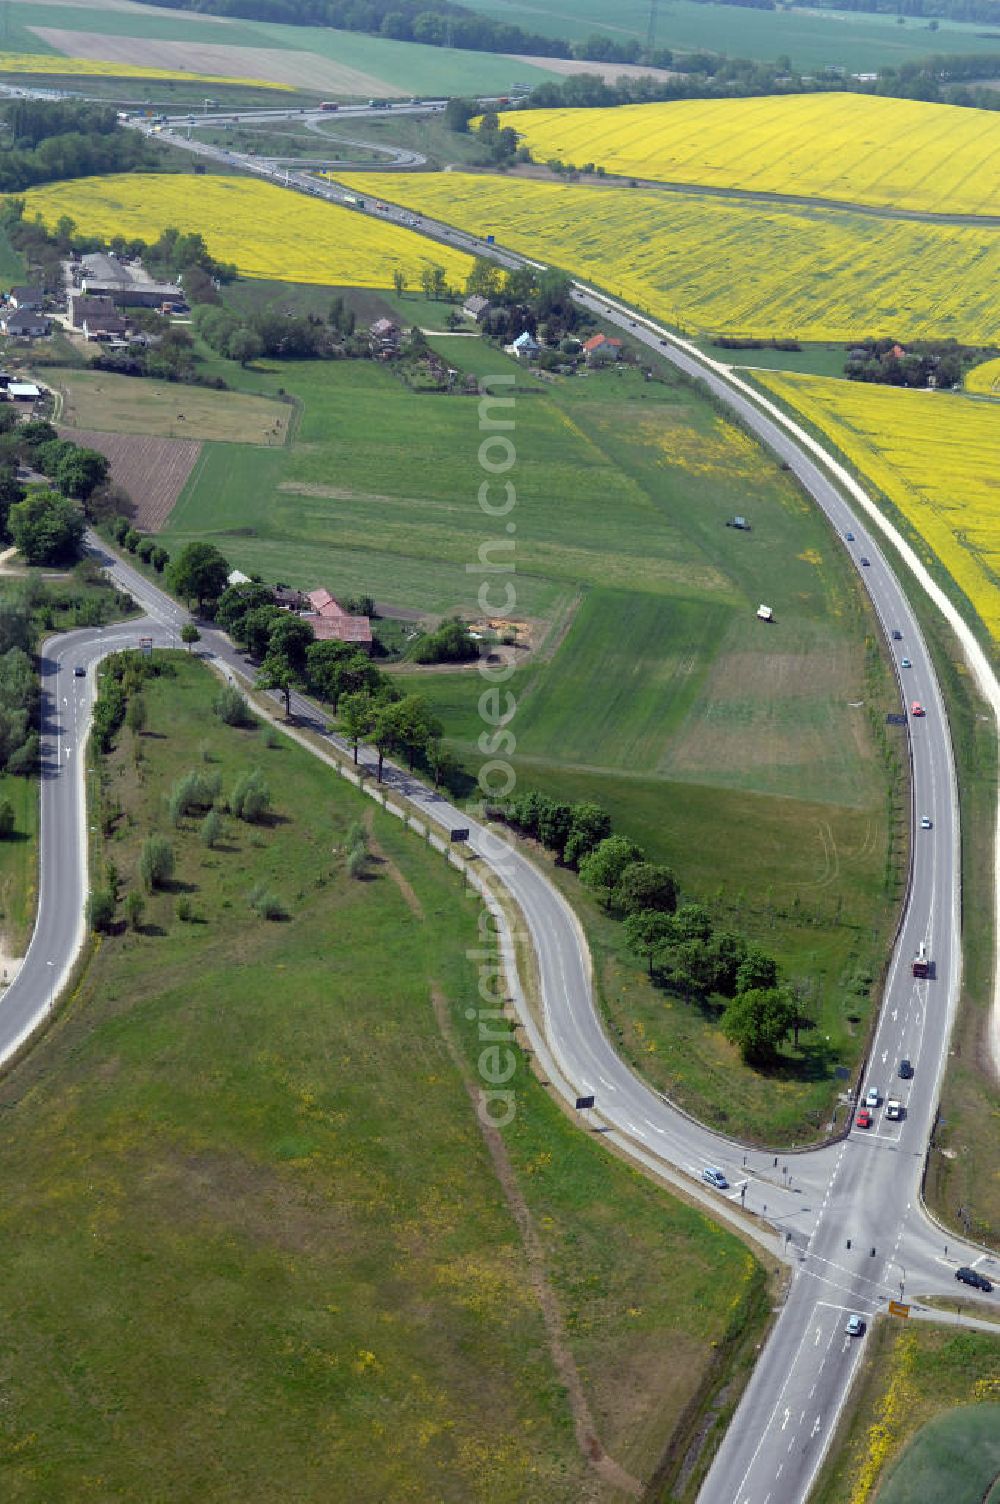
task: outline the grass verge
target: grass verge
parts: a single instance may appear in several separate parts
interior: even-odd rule
[[[350,1477],[357,1497],[500,1501],[617,1498],[584,1459],[537,1288],[538,1264],[592,1419],[598,1451],[640,1480],[652,1477],[692,1405],[732,1382],[766,1317],[764,1272],[743,1244],[609,1156],[564,1119],[515,1052],[515,1118],[500,1136],[540,1257],[533,1262],[514,1204],[501,1186],[434,1007],[435,994],[469,1075],[478,1080],[477,914],[444,861],[299,748],[270,731],[225,727],[210,711],[217,685],[195,658],[172,653],[169,674],[145,684],[146,731],[126,732],[96,770],[95,874],[113,862],[122,892],[140,891],[136,870],[143,840],[156,831],[174,846],[175,874],[136,921],[101,940],[82,985],[40,1045],[3,1080],[0,1097],[13,1130],[0,1154],[0,1270],[23,1293],[8,1325],[3,1361],[5,1489],[16,1502],[80,1496],[329,1499],[331,1474]],[[164,796],[192,765],[230,789],[243,770],[258,765],[275,796],[268,818],[253,826],[230,817],[212,848],[190,817],[172,825]],[[370,818],[373,841],[364,878],[346,872],[351,827]],[[268,922],[247,906],[263,888],[288,917]]]

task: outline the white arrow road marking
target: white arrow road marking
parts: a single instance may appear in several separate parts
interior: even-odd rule
[[[784,1412],[784,1417],[782,1423],[781,1429],[783,1432],[786,1428],[790,1417],[790,1411],[787,1407]]]
[[[814,1437],[821,1428],[821,1416],[817,1415],[812,1429],[811,1436]]]

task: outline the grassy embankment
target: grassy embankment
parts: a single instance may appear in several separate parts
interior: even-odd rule
[[[565,1383],[575,1364],[594,1433],[621,1466],[646,1479],[670,1445],[682,1456],[703,1419],[727,1414],[736,1396],[716,1397],[727,1376],[744,1374],[766,1310],[762,1272],[743,1245],[600,1150],[554,1107],[516,1051],[515,1116],[491,1159],[461,1077],[477,1084],[476,983],[477,910],[443,860],[302,750],[263,729],[227,728],[210,711],[217,684],[195,658],[172,654],[172,674],[146,683],[147,732],[127,733],[92,777],[95,872],[114,862],[124,892],[136,890],[139,847],[151,830],[168,836],[177,856],[174,882],[149,898],[140,926],[102,940],[75,995],[44,1040],[0,1087],[9,1132],[0,1155],[0,1269],[20,1297],[8,1315],[4,1356],[6,1495],[16,1501],[101,1495],[329,1498],[330,1476],[350,1476],[357,1497],[483,1500],[618,1498],[580,1460]],[[259,766],[273,793],[273,814],[257,826],[229,818],[214,850],[203,845],[196,820],[172,827],[165,800],[172,783],[194,765],[229,790],[243,771]],[[346,873],[348,830],[369,821],[377,852],[363,881]],[[271,923],[250,912],[247,895],[260,886],[277,895],[289,917]],[[514,1216],[531,1220],[527,1253]],[[550,1332],[565,1349],[558,1372]],[[556,1312],[547,1331],[539,1299]]]
[[[836,1066],[857,1057],[870,1007],[867,994],[885,948],[899,849],[887,868],[889,810],[865,701],[884,710],[886,687],[876,655],[861,646],[872,626],[835,543],[785,475],[686,387],[612,372],[547,384],[479,341],[441,339],[437,346],[459,369],[516,375],[517,611],[538,649],[515,679],[519,779],[554,793],[601,800],[621,828],[677,869],[685,890],[774,951],[790,976],[805,979],[807,1011],[815,1023],[786,1061],[779,1084],[742,1068],[720,1034],[715,1014],[664,1000],[622,950],[620,930],[593,916],[601,997],[625,1052],[655,1080],[707,1117],[766,1139],[811,1135],[830,1116]],[[479,406],[471,400],[413,394],[386,370],[359,363],[261,365],[246,371],[210,357],[205,368],[256,394],[293,393],[302,408],[291,445],[280,450],[208,443],[163,535],[172,553],[193,537],[211,537],[237,567],[311,587],[317,584],[439,613],[476,606],[466,567],[489,532],[476,505]],[[465,673],[417,674],[468,766],[477,764],[476,676]],[[776,605],[778,627],[758,627],[753,612],[761,599]],[[753,533],[741,534],[723,525],[736,510],[752,515]]]
[[[814,1504],[903,1504],[919,1499],[922,1504],[980,1504],[1000,1465],[997,1446],[1000,1393],[1000,1336],[932,1327],[885,1318],[874,1322],[869,1331],[864,1362],[812,1498]]]

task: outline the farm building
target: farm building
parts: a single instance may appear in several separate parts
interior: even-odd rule
[[[585,359],[588,365],[600,364],[612,360],[616,361],[622,358],[622,341],[616,338],[606,336],[599,332],[584,342],[583,347]]]
[[[372,638],[370,619],[366,616],[357,616],[347,613],[325,589],[320,588],[307,593],[307,600],[313,613],[305,618],[313,628],[315,637],[320,641],[333,640],[351,644],[365,651],[371,650]]]
[[[474,294],[466,299],[463,305],[463,312],[479,324],[490,310],[490,300],[480,294]]]
[[[10,381],[7,388],[8,396],[14,401],[36,401],[41,395],[41,390],[36,384],[28,382],[20,382]]]
[[[123,315],[118,312],[113,301],[105,296],[96,297],[83,294],[71,294],[69,300],[69,313],[72,326],[83,332],[87,340],[102,340],[123,336],[128,328]]]
[[[176,284],[155,282],[137,262],[126,264],[103,252],[86,254],[74,269],[84,293],[92,296],[109,298],[117,307],[137,306],[159,308],[168,307],[174,311],[185,306],[184,293]]]

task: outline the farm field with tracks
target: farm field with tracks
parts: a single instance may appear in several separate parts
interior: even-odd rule
[[[997,161],[1000,156],[1000,113],[856,94],[819,94],[732,100],[689,100],[603,109],[520,110],[505,113],[503,123],[514,127],[540,163],[553,158],[577,165],[592,163],[618,175],[698,185],[948,214],[1000,215]]]
[[[1000,313],[994,291],[1000,276],[1000,234],[996,230],[915,223],[827,209],[799,209],[699,195],[555,183],[460,172],[392,175],[340,174],[339,180],[362,192],[382,196],[476,234],[495,233],[498,243],[563,268],[677,327],[696,333],[848,341],[888,329],[899,339],[954,337],[974,344],[1000,340]]]

